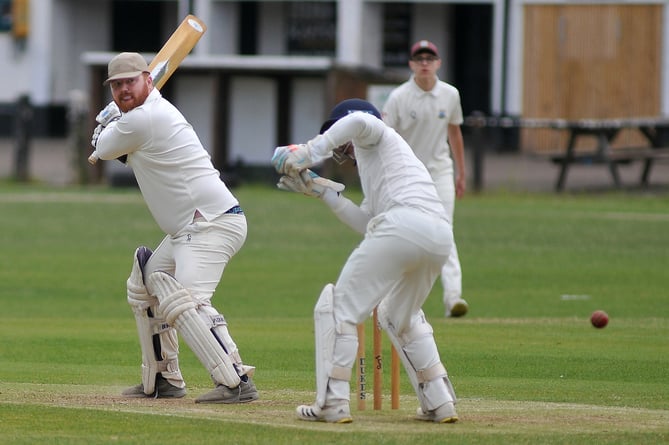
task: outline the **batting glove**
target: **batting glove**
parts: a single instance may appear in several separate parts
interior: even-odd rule
[[[121,117],[121,113],[118,107],[114,101],[111,101],[96,117],[96,121],[104,127],[106,127],[110,123],[117,120]]]
[[[309,169],[303,171],[296,177],[285,175],[281,177],[277,186],[280,190],[290,191],[304,194],[308,196],[320,198],[328,189],[338,193],[344,190],[345,185],[319,176]]]
[[[311,154],[309,148],[306,144],[293,145],[276,147],[271,162],[278,173],[291,176],[295,178],[297,177],[300,171],[304,170],[313,165]]]
[[[97,142],[102,131],[105,127],[101,124],[98,124],[94,130],[91,141],[91,145],[95,148],[97,147]]]

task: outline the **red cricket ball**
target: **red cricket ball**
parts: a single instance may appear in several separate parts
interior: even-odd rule
[[[592,313],[590,320],[592,325],[597,328],[604,328],[608,324],[609,318],[607,313],[601,310],[597,310]]]

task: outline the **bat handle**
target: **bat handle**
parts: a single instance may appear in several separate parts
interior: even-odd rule
[[[96,150],[88,157],[88,160],[89,164],[94,165],[96,164],[99,158]]]

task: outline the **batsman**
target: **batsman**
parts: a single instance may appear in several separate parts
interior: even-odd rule
[[[398,353],[418,398],[417,419],[439,423],[452,423],[458,420],[454,405],[456,397],[445,367],[441,361],[431,326],[426,319],[422,307],[453,245],[452,228],[433,181],[425,167],[398,133],[382,121],[379,111],[369,102],[359,99],[348,99],[335,106],[316,137],[304,144],[276,148],[271,162],[281,175],[279,188],[318,198],[327,204],[339,219],[364,236],[345,263],[336,282],[325,285],[314,308],[316,354],[316,400],[313,404],[297,406],[297,416],[300,420],[348,423],[352,421],[350,410],[350,379],[358,347],[357,328],[377,307],[379,325],[386,331]],[[352,160],[356,163],[364,199],[359,206],[341,194],[343,186],[319,177],[308,169],[331,157],[337,160]]]
[[[186,386],[179,367],[177,332],[207,370],[215,386],[213,390],[196,398],[196,403],[240,403],[257,400],[258,393],[251,377],[255,368],[244,364],[237,347],[230,334],[226,320],[210,302],[227,264],[243,245],[247,234],[247,221],[237,199],[222,180],[192,127],[178,110],[154,87],[147,63],[139,53],[119,53],[108,63],[108,77],[103,85],[109,85],[113,99],[97,117],[98,123],[91,142],[101,160],[118,159],[132,169],[144,199],[154,219],[166,235],[154,251],[142,246],[134,252],[131,272],[127,282],[127,300],[133,310],[137,326],[142,359],[142,382],[124,391],[123,395],[130,397],[177,398],[186,396]],[[221,294],[231,294],[232,290],[223,288]]]

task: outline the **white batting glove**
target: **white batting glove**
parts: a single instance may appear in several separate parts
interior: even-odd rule
[[[280,146],[275,149],[271,162],[278,173],[291,176],[296,179],[300,171],[304,170],[313,165],[311,154],[309,148],[306,144],[294,144],[287,146]]]
[[[281,177],[277,185],[278,189],[300,193],[308,196],[320,198],[328,188],[338,193],[344,190],[345,185],[319,176],[309,169],[303,171],[296,177],[285,175]]]
[[[100,124],[94,129],[91,140],[91,145],[95,148],[97,148],[97,144],[100,136],[105,129],[107,129],[112,128],[116,126],[116,121],[112,121],[106,126],[102,126],[104,125]]]
[[[95,148],[97,147],[97,142],[101,133],[104,129],[105,127],[101,124],[100,124],[96,126],[92,135],[91,141],[91,145]]]
[[[114,101],[111,101],[96,117],[96,121],[104,127],[108,125],[112,122],[117,120],[121,117],[121,113],[118,107]]]

